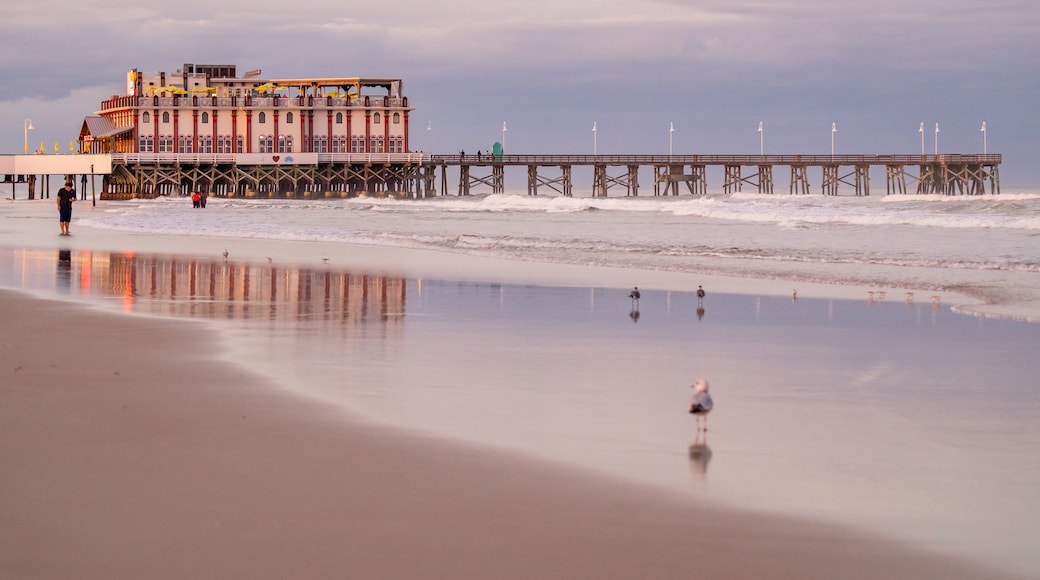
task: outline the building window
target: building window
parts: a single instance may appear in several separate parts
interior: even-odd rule
[[[377,124],[375,125],[381,124],[381,116],[379,112],[373,114],[372,119],[373,124]]]
[[[337,136],[332,136],[332,153],[347,153],[348,151],[347,137],[344,135]]]
[[[168,112],[163,112],[162,117],[162,123],[167,124],[170,122],[170,113]]]
[[[178,139],[177,150],[178,153],[192,153],[192,137],[187,135],[180,135]]]
[[[228,154],[233,152],[233,141],[231,135],[219,135],[217,139],[217,154]]]
[[[142,114],[142,124],[146,124],[150,123],[150,113],[146,111]]]
[[[170,153],[174,152],[174,141],[173,136],[169,135],[162,135],[159,137],[158,152],[163,152]]]
[[[258,123],[261,124],[265,124],[266,122],[266,116],[265,112],[260,112],[258,116]]]
[[[142,136],[139,141],[139,152],[145,152],[150,153],[154,151],[154,146],[153,137],[150,135],[146,136]]]
[[[293,113],[291,112],[287,112],[285,117],[285,121],[288,125],[293,123]]]
[[[335,123],[338,124],[343,124],[343,113],[341,112],[337,112],[335,118]]]
[[[370,145],[369,151],[375,153],[384,153],[384,140],[382,136],[370,138],[369,147]]]
[[[235,153],[244,153],[244,137],[240,136],[237,136],[236,139]]]
[[[213,153],[213,140],[212,136],[208,135],[200,139],[199,144],[199,153]]]
[[[259,137],[259,153],[270,153],[274,152],[274,141],[272,135],[263,135]]]
[[[351,153],[363,153],[365,152],[363,136],[356,135],[351,138]]]
[[[400,122],[401,118],[400,113],[396,112],[394,113],[393,114],[392,121],[394,125],[400,124]]]
[[[201,116],[201,123],[204,124],[208,124],[209,122],[209,116],[208,112],[203,112]]]
[[[283,153],[289,153],[293,152],[293,139],[292,135],[279,135],[278,140],[278,152]]]

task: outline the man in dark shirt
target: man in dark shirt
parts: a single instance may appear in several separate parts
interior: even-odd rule
[[[57,193],[57,207],[59,211],[60,235],[70,235],[69,228],[71,220],[72,210],[72,205],[76,198],[76,193],[70,182],[66,182],[65,186]]]

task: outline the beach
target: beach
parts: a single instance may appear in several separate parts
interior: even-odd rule
[[[741,413],[712,415],[713,467],[697,463],[681,411],[661,424],[660,411],[689,394],[636,393],[626,400],[589,385],[638,381],[634,373],[661,366],[654,380],[687,381],[705,367],[722,388],[740,379],[732,344],[748,345],[745,331],[724,332],[734,323],[762,325],[755,339],[776,347],[791,324],[831,341],[827,330],[848,312],[854,328],[867,329],[859,351],[891,337],[868,331],[882,313],[887,327],[909,319],[923,332],[906,340],[930,340],[929,324],[946,328],[949,302],[973,300],[944,292],[941,310],[932,309],[927,295],[904,305],[905,287],[864,302],[872,287],[799,282],[796,298],[785,281],[515,260],[438,251],[302,241],[190,238],[78,228],[68,240],[51,239],[49,213],[20,207],[4,217],[0,242],[15,251],[4,258],[9,284],[31,294],[4,292],[3,471],[20,475],[4,478],[5,545],[15,546],[0,565],[12,577],[183,577],[360,575],[390,577],[816,577],[984,578],[1031,572],[1028,560],[1000,569],[997,548],[986,558],[962,551],[962,540],[908,541],[903,529],[888,535],[840,511],[828,519],[790,499],[780,513],[711,489],[710,483],[751,484],[773,460],[746,460],[757,453],[775,456],[776,487],[815,477],[820,459],[864,443],[862,468],[871,470],[872,446],[897,451],[901,442],[885,429],[924,438],[962,433],[996,477],[1017,461],[1017,447],[985,433],[1010,412],[1003,404],[984,417],[982,434],[960,424],[962,412],[911,430],[901,422],[927,420],[929,400],[874,408],[888,423],[861,423],[879,431],[838,437],[844,447],[820,447],[821,425],[787,401],[782,422],[769,417],[770,392],[732,390],[721,398]],[[656,421],[682,455],[679,462],[696,493],[595,469],[616,456],[581,459],[538,451],[575,445],[591,431],[552,414],[552,408],[588,408],[589,403],[642,413],[609,444],[632,460],[621,469],[653,473],[657,441],[639,439]],[[210,272],[251,279],[233,297],[216,292],[171,296],[162,279]],[[538,440],[532,449],[512,446],[487,424],[456,434],[418,421],[424,414],[516,425]],[[142,286],[126,301],[101,286],[101,262],[109,271],[124,260],[139,279],[147,268],[157,273],[150,303]],[[524,361],[538,360],[576,388],[556,393],[548,406],[506,388],[539,377]],[[959,446],[938,440],[884,466],[880,484],[920,477],[903,464],[957,452]],[[780,359],[756,362],[767,375],[785,367],[785,380],[806,390],[819,372],[838,380],[853,360],[841,359],[822,369],[799,369]],[[712,333],[721,346],[698,342],[701,360],[676,362],[661,354],[664,344],[681,344],[696,328]],[[630,355],[641,366],[612,366],[592,355],[613,343],[642,338],[647,342]],[[833,407],[831,439],[843,420],[865,421],[838,408],[865,400],[814,395]],[[873,360],[863,373],[887,374],[906,365],[943,364],[936,361]],[[687,299],[698,282],[710,288],[707,314],[695,315]],[[635,278],[646,291],[637,318],[623,291]],[[337,376],[344,371],[370,381],[347,397]],[[545,358],[556,344],[589,343],[563,360]],[[977,507],[962,508],[965,519],[978,516],[985,534],[1000,527]],[[794,449],[776,452],[760,446],[780,431]],[[589,411],[589,425],[612,424],[620,416],[599,409]],[[476,386],[508,368],[499,390],[483,395]],[[864,486],[862,504],[872,510],[889,499]],[[514,358],[495,355],[525,343],[546,347]],[[451,360],[452,344],[471,353],[464,372]],[[812,501],[822,505],[842,477],[830,478]],[[289,278],[290,296],[261,293]],[[1036,477],[1033,464],[1017,477],[1027,490]],[[900,499],[910,503],[933,482],[926,480]],[[991,490],[986,478],[965,486],[966,493]],[[961,488],[943,493],[938,503],[963,500]],[[343,302],[329,305],[329,287],[342,288]],[[970,332],[1004,334],[998,321]],[[1032,533],[1028,523],[1014,523],[1009,536]],[[1036,396],[1015,391],[1025,409],[1033,408]],[[595,374],[573,360],[596,360]],[[998,512],[1014,511],[1023,491]],[[415,382],[432,388],[392,392]],[[538,413],[544,426],[522,426]],[[733,313],[724,325],[710,326],[724,313]],[[1030,448],[1031,431],[1014,444]],[[76,265],[63,267],[62,247]],[[583,333],[590,326],[602,345]],[[218,256],[227,247],[230,265]]]

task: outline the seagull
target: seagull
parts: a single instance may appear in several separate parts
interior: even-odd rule
[[[271,257],[267,257],[268,264],[269,263],[273,263],[273,259]]]
[[[691,400],[689,412],[695,415],[698,431],[707,431],[707,414],[713,409],[713,401],[708,391],[708,382],[703,379],[699,379],[691,385],[694,390],[694,394]],[[703,418],[703,427],[700,426]]]
[[[228,257],[229,254],[227,249],[224,249],[222,254],[225,261],[229,258]]]
[[[327,264],[329,260],[329,258],[325,257],[326,258],[322,258],[323,263]]]

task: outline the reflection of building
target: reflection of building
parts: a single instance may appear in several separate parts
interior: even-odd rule
[[[54,279],[56,269],[69,273],[62,279],[75,290],[96,296],[121,299],[126,310],[156,315],[294,324],[298,321],[334,327],[371,322],[399,325],[406,306],[406,283],[404,279],[328,270],[318,270],[183,258],[114,253],[71,252],[68,263],[56,251],[14,250],[12,269],[17,265],[23,274],[22,287],[32,288],[44,286],[41,282]]]

